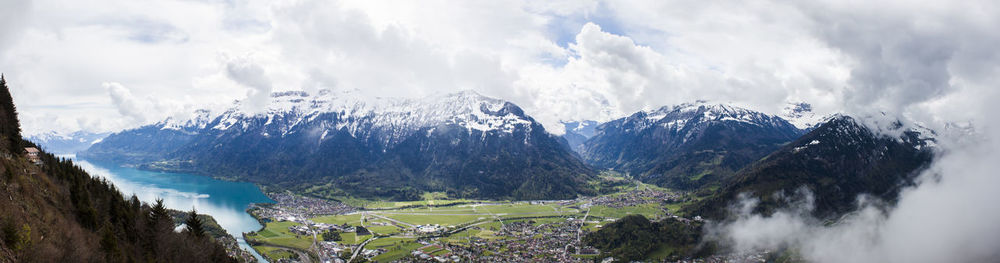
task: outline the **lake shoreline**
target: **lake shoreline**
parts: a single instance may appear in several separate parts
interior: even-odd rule
[[[209,215],[217,220],[229,236],[236,240],[240,248],[250,253],[260,262],[268,262],[246,242],[243,233],[258,231],[264,227],[248,210],[253,204],[274,202],[263,191],[263,187],[254,183],[229,180],[200,174],[171,171],[160,171],[145,169],[132,165],[79,158],[74,155],[62,154],[60,157],[69,159],[95,177],[100,177],[107,180],[119,188],[123,195],[136,195],[141,200],[148,203],[162,198],[168,208],[187,212],[194,207],[200,213]]]

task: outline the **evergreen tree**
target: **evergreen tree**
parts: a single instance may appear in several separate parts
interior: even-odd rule
[[[0,123],[0,136],[4,136],[8,142],[8,146],[12,153],[22,153],[21,144],[20,126],[17,116],[16,108],[14,105],[11,93],[6,83],[5,77],[0,73],[0,110],[4,118],[4,122]]]
[[[201,238],[205,236],[205,232],[202,221],[198,217],[197,211],[193,208],[189,213],[188,217],[185,222],[188,233],[198,238]]]
[[[171,218],[168,212],[163,203],[163,199],[156,199],[155,204],[151,208],[150,214],[149,216],[149,220],[152,225],[157,226],[164,223],[170,222]]]

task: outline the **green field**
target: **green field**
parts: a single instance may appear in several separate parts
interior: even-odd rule
[[[502,214],[557,214],[571,212],[576,212],[575,210],[560,208],[556,205],[552,204],[540,205],[534,205],[525,203],[523,204],[514,204],[492,205],[485,205],[477,207],[477,210],[485,213]]]
[[[378,234],[386,235],[390,235],[402,232],[402,231],[403,230],[398,227],[391,225],[387,226],[372,226],[366,227],[372,232]]]
[[[290,258],[294,258],[295,254],[287,250],[279,248],[263,246],[254,246],[253,248],[257,250],[261,254],[268,258],[276,260],[277,259]]]
[[[400,221],[416,225],[438,224],[444,226],[451,226],[476,221],[481,218],[483,219],[490,218],[490,216],[485,214],[475,215],[450,215],[443,212],[441,214],[431,213],[425,214],[403,213],[383,213],[384,216]]]
[[[313,244],[312,236],[298,236],[288,231],[288,226],[302,225],[294,222],[270,222],[266,224],[264,229],[256,233],[248,234],[248,237],[252,238],[264,243],[272,244],[282,246],[292,247],[304,250],[308,249]]]
[[[340,233],[342,240],[338,242],[344,244],[356,245],[359,244],[372,237],[371,235],[367,235],[357,236],[356,233],[350,232],[343,232],[345,233]]]
[[[411,243],[416,239],[412,238],[405,238],[390,237],[386,238],[380,238],[366,244],[365,249],[390,248],[406,243]]]
[[[360,225],[361,219],[362,214],[358,213],[358,214],[343,215],[327,216],[316,217],[311,219],[311,221],[319,223],[333,224],[340,225],[346,223],[350,225]]]
[[[620,218],[632,214],[640,214],[649,218],[653,218],[659,215],[664,215],[662,208],[665,206],[655,203],[651,203],[649,204],[645,204],[633,206],[629,206],[620,208],[613,208],[605,206],[593,206],[590,211],[590,215],[593,216],[608,218]]]
[[[373,258],[374,261],[381,262],[389,262],[401,259],[409,255],[412,251],[417,249],[424,245],[410,241],[405,241],[392,246],[388,247],[386,252],[377,256]],[[371,241],[374,243],[381,240]]]

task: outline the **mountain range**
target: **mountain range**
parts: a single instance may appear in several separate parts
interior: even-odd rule
[[[695,189],[708,185],[716,185],[746,165],[761,158],[800,136],[803,132],[783,118],[733,106],[718,104],[697,103],[662,107],[655,110],[638,112],[626,117],[600,124],[591,138],[582,143],[581,155],[587,163],[599,169],[610,169],[627,173],[645,182],[676,189]]]
[[[256,112],[247,110],[247,104],[238,102],[220,114],[199,111],[197,117],[187,120],[170,119],[154,124],[113,134],[79,154],[82,158],[120,162],[148,168],[192,172],[299,190],[319,196],[387,197],[404,200],[418,199],[423,192],[445,192],[454,197],[530,199],[564,199],[592,193],[586,186],[595,173],[572,153],[562,138],[551,134],[516,105],[468,91],[419,99],[373,98],[364,99],[348,94],[325,91],[315,95],[299,92],[274,93],[266,109]]]
[[[817,187],[813,192],[830,201],[829,211],[841,211],[853,193],[871,193],[888,197],[899,184],[904,184],[931,159],[932,151],[920,148],[929,141],[907,137],[896,140],[883,138],[845,115],[818,121],[807,103],[791,105],[784,118],[730,105],[696,102],[637,112],[626,117],[602,123],[592,121],[564,122],[565,136],[555,136],[513,103],[468,92],[439,95],[420,99],[364,98],[348,93],[324,91],[314,95],[301,92],[274,93],[266,109],[250,110],[247,104],[238,101],[222,112],[200,110],[190,119],[168,119],[158,123],[112,134],[79,154],[82,158],[128,164],[148,169],[190,172],[237,180],[243,180],[320,197],[337,198],[342,196],[412,200],[427,192],[443,192],[452,197],[500,199],[561,199],[596,193],[592,186],[598,170],[618,171],[647,183],[680,190],[709,190],[720,193],[691,209],[713,216],[739,192],[759,192],[761,196],[802,186]],[[802,178],[787,181],[772,177],[790,173]]]

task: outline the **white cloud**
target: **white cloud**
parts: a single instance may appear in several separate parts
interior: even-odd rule
[[[736,221],[719,226],[717,236],[740,248],[775,249],[788,246],[796,247],[807,260],[815,262],[988,262],[1000,257],[1000,213],[989,208],[1000,200],[994,189],[1000,183],[995,160],[1000,159],[1000,120],[994,115],[999,110],[995,102],[1000,95],[995,87],[1000,73],[1000,59],[991,51],[999,42],[998,34],[987,31],[995,27],[1000,5],[990,2],[951,3],[935,2],[882,2],[871,4],[835,1],[796,5],[812,20],[810,31],[826,44],[845,55],[851,70],[846,87],[838,92],[845,111],[866,114],[886,112],[889,117],[904,117],[932,126],[943,135],[938,138],[942,151],[929,170],[920,176],[920,186],[904,189],[896,206],[881,208],[867,204],[861,205],[858,213],[845,218],[835,225],[825,226],[798,210],[780,212],[770,217],[746,214]],[[970,134],[964,129],[955,129],[957,123],[970,123],[975,133]],[[781,231],[761,231],[774,228]]]
[[[103,85],[108,91],[112,103],[121,115],[135,120],[139,122],[144,122],[146,119],[145,112],[148,112],[141,108],[139,103],[127,88],[118,83],[104,83]]]
[[[226,75],[232,80],[249,88],[246,99],[248,103],[242,104],[247,106],[249,112],[258,112],[265,109],[270,100],[270,95],[273,90],[273,86],[264,69],[249,58],[245,57],[238,57],[228,61],[226,65]]]
[[[751,12],[738,14],[744,19],[721,26],[680,19],[666,20],[652,11],[684,12],[668,6],[637,3],[610,4],[594,1],[566,2],[451,2],[311,1],[271,2],[263,1],[189,2],[153,1],[143,6],[126,1],[106,0],[86,5],[107,7],[98,9],[40,0],[27,16],[24,37],[4,51],[0,63],[18,83],[15,94],[30,116],[52,111],[34,105],[39,101],[106,103],[99,91],[100,83],[112,81],[127,83],[138,96],[156,94],[155,98],[189,102],[193,105],[247,98],[258,100],[269,91],[266,85],[244,83],[248,75],[234,79],[229,54],[250,54],[254,67],[264,73],[273,90],[315,90],[321,88],[356,90],[379,95],[416,96],[470,89],[516,102],[554,131],[560,120],[611,119],[636,110],[701,99],[742,104],[778,113],[786,101],[810,101],[821,110],[831,111],[827,84],[845,79],[827,69],[840,67],[823,48],[808,41],[794,25],[782,25],[776,34],[761,34],[751,29],[768,23]],[[756,56],[782,37],[796,35],[795,54],[780,56],[776,47]],[[727,34],[736,34],[744,44],[753,43],[752,49],[723,47]],[[722,7],[702,12],[708,17],[727,15],[730,10]],[[753,10],[771,10],[764,5]],[[613,34],[598,23],[611,27]]]
[[[996,215],[979,202],[998,201],[985,187],[998,185],[990,174],[1000,137],[997,132],[996,83],[1000,83],[1000,32],[1000,5],[989,1],[645,1],[443,1],[397,2],[364,0],[234,1],[99,0],[93,1],[15,1],[0,2],[0,70],[6,74],[27,134],[53,130],[119,130],[248,97],[259,110],[270,91],[331,89],[354,90],[377,96],[417,96],[468,89],[514,101],[553,132],[561,132],[559,120],[610,120],[638,110],[702,99],[742,105],[778,114],[787,102],[808,102],[821,114],[839,111],[907,117],[941,131],[947,123],[971,123],[985,138],[980,148],[956,143],[934,168],[943,178],[906,192],[898,207],[887,215],[866,210],[844,225],[826,229],[794,214],[781,218],[748,218],[743,229],[789,226],[764,233],[737,233],[738,240],[768,246],[787,241],[804,244],[811,259],[897,261],[933,259],[957,250],[971,256],[989,256],[988,248],[996,248]],[[954,222],[934,231],[915,229],[948,220]],[[944,246],[930,247],[927,240],[945,240]],[[908,255],[896,253],[908,249],[919,252]]]

